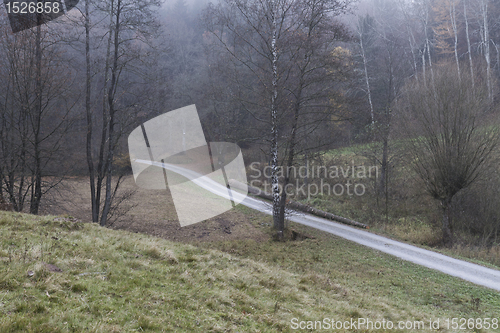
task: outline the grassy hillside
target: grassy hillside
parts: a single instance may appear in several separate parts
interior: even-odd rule
[[[496,293],[356,245],[343,240],[309,230],[301,230],[316,238],[283,243],[268,241],[240,241],[204,243],[203,247],[181,244],[141,234],[101,228],[95,225],[77,222],[70,218],[49,216],[43,217],[0,212],[0,332],[130,332],[134,331],[179,332],[263,332],[292,331],[291,319],[308,320],[366,318],[373,320],[410,321],[458,317],[492,317],[500,314],[500,299]]]

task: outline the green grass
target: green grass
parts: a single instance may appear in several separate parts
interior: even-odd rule
[[[293,225],[293,229],[316,238],[303,241],[255,243],[251,241],[246,242],[224,242],[208,245],[245,258],[251,258],[265,263],[278,265],[303,275],[303,279],[310,281],[315,285],[333,285],[342,288],[345,298],[350,305],[357,305],[359,315],[368,317],[381,315],[388,320],[415,320],[419,318],[437,318],[498,316],[500,308],[500,297],[498,293],[396,258],[377,251],[373,251],[357,244],[299,225]],[[480,299],[478,307],[473,300]]]
[[[124,231],[109,230],[95,225],[75,222],[69,217],[37,216],[0,212],[0,332],[134,332],[138,331],[169,332],[291,332],[290,322],[293,317],[302,320],[321,320],[326,317],[338,320],[365,317],[375,320],[411,320],[460,317],[492,317],[500,314],[500,299],[496,293],[337,238],[306,229],[300,230],[317,238],[284,243],[245,241],[206,243],[197,247]],[[55,266],[63,272],[53,271]],[[261,220],[269,222],[266,216]]]

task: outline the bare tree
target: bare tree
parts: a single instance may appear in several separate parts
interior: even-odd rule
[[[280,165],[285,170],[292,168],[296,156],[301,153],[300,144],[322,124],[327,123],[335,108],[333,100],[344,63],[341,56],[345,53],[334,51],[339,41],[348,39],[348,35],[343,25],[335,21],[336,16],[346,11],[348,5],[347,1],[330,1],[318,0],[310,1],[288,0],[251,1],[227,0],[219,5],[210,7],[205,14],[205,23],[215,40],[225,59],[229,60],[231,67],[225,64],[224,69],[234,69],[234,75],[231,79],[238,90],[236,94],[240,107],[250,114],[259,130],[255,131],[256,135],[267,139],[266,143],[270,149],[271,183],[273,198],[273,219],[278,238],[283,237],[286,197],[285,191],[281,191],[290,181],[289,172],[284,172],[285,176],[280,179],[279,174]],[[271,131],[266,133],[261,131],[264,126]]]
[[[31,30],[23,31],[14,35],[2,28],[2,34],[0,74],[4,79],[0,99],[3,111],[0,117],[0,153],[2,157],[0,164],[3,185],[15,210],[20,211],[24,209],[25,201],[29,198],[30,205],[29,212],[38,215],[42,196],[52,188],[59,177],[53,178],[59,169],[57,159],[65,132],[69,125],[69,114],[75,102],[69,102],[70,88],[72,84],[73,74],[64,58],[64,53],[57,43],[57,35],[51,33],[44,27],[39,26]]]
[[[372,83],[370,87],[371,97],[369,101],[374,111],[374,122],[369,132],[373,141],[368,150],[361,153],[380,166],[380,174],[376,176],[378,182],[375,186],[377,194],[377,205],[380,198],[384,197],[386,218],[389,219],[390,177],[389,172],[396,154],[391,149],[390,139],[392,122],[392,110],[394,102],[398,97],[405,80],[413,75],[417,81],[417,65],[414,48],[415,39],[409,22],[405,7],[401,7],[400,10],[394,11],[389,10],[397,6],[393,0],[385,0],[377,3],[373,10],[373,15],[360,18],[364,33],[359,36],[363,39],[361,54],[360,65],[363,69],[365,80]]]
[[[104,27],[92,26],[91,19],[90,0],[86,0],[84,4],[83,17],[83,26],[85,30],[85,62],[86,68],[85,105],[87,124],[86,151],[90,182],[92,210],[92,220],[106,226],[110,212],[113,210],[113,200],[122,179],[120,175],[113,184],[114,168],[114,161],[121,137],[134,119],[129,112],[136,107],[136,100],[131,97],[131,86],[122,85],[123,78],[130,77],[130,73],[141,73],[140,58],[143,54],[142,48],[147,48],[149,39],[157,28],[152,9],[160,5],[160,1],[156,0],[141,1],[131,0],[111,0],[95,4],[102,16],[108,18],[108,25]],[[94,75],[92,73],[93,51],[92,40],[99,44],[100,40],[92,37],[92,33],[100,35],[102,40],[107,36],[103,67],[97,70],[103,73],[101,90],[105,93],[100,94],[102,103],[101,112],[100,135],[95,137],[96,117],[91,100],[92,88]]]
[[[468,187],[479,179],[486,167],[498,142],[498,130],[485,124],[491,105],[488,97],[489,85],[477,73],[474,88],[472,88],[472,77],[464,72],[461,81],[451,62],[436,67],[434,82],[427,78],[427,85],[419,84],[412,80],[405,89],[405,97],[399,105],[400,112],[406,112],[402,126],[408,135],[407,148],[414,170],[421,179],[428,193],[440,202],[443,213],[442,226],[444,244],[448,246],[453,243],[453,226],[450,209],[453,198],[460,191]]]

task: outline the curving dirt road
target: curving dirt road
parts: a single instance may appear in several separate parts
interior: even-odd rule
[[[441,254],[387,238],[356,228],[311,215],[295,211],[288,217],[291,221],[333,234],[343,238],[417,264],[469,281],[476,284],[500,291],[500,271],[446,256]],[[250,197],[245,196],[235,191],[230,190],[232,196],[228,196],[228,188],[197,172],[169,164],[140,160],[141,163],[158,166],[175,172],[191,180],[195,184],[221,197],[238,202],[248,207],[267,214],[272,215],[272,207],[269,203]]]

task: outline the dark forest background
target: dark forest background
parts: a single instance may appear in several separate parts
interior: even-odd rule
[[[399,219],[402,208],[424,199],[407,189],[410,179],[419,181],[412,191],[424,193],[438,204],[444,244],[454,243],[453,227],[478,236],[484,244],[495,244],[499,231],[497,197],[500,184],[496,161],[496,122],[500,68],[500,2],[488,0],[381,0],[354,2],[347,0],[293,0],[260,1],[224,0],[219,3],[147,0],[81,0],[77,7],[53,23],[13,34],[4,9],[0,9],[0,198],[15,210],[38,214],[44,197],[68,177],[79,176],[89,178],[93,221],[105,226],[115,205],[123,201],[118,190],[122,181],[131,173],[126,141],[129,133],[140,124],[170,110],[196,103],[207,140],[235,142],[242,148],[247,165],[256,161],[265,165],[290,167],[307,163],[334,163],[324,155],[339,148],[360,147],[355,153],[380,168],[380,175],[373,185],[373,201],[366,202],[380,221]],[[283,230],[287,197],[274,191],[274,223],[277,230]],[[293,180],[273,174],[272,184],[286,185]],[[431,212],[428,220],[437,218]]]

